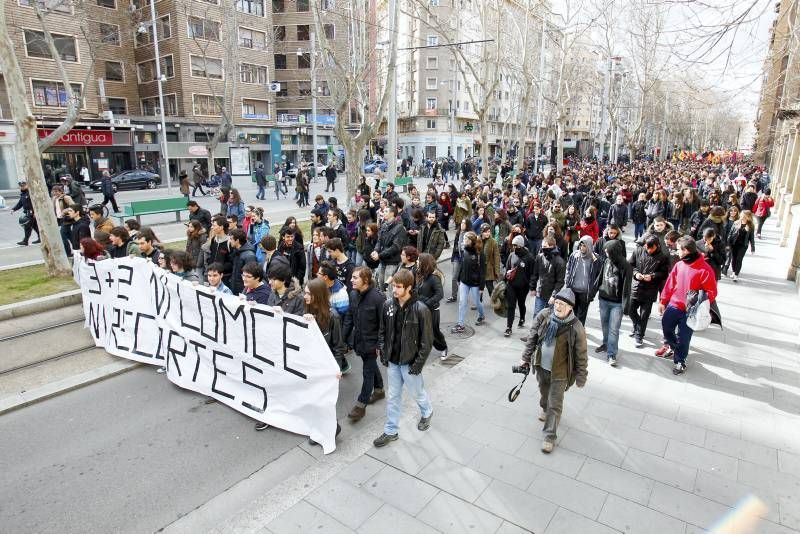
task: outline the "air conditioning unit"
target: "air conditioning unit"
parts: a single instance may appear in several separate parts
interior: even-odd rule
[[[268,90],[271,92],[280,92],[281,88],[281,84],[278,82],[272,82],[268,84]]]
[[[111,125],[116,126],[129,127],[130,125],[130,119],[126,118],[118,118],[114,119],[111,119]]]
[[[105,120],[113,121],[114,117],[113,111],[108,110],[110,111],[104,111],[101,113],[101,117]]]

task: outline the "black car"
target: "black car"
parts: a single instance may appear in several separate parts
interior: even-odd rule
[[[161,179],[159,175],[145,170],[127,170],[119,173],[111,177],[113,187],[115,191],[122,189],[143,189],[145,188],[154,189],[161,184]],[[97,191],[101,190],[101,180],[95,180],[90,185],[91,189]]]

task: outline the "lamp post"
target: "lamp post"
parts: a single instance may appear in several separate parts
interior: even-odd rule
[[[161,131],[159,136],[161,143],[161,164],[162,172],[166,173],[166,178],[168,194],[172,194],[171,178],[168,159],[168,150],[166,138],[166,129],[164,109],[163,86],[163,81],[160,65],[160,56],[158,40],[158,33],[156,19],[155,1],[151,0],[150,5],[151,24],[153,33],[153,40],[158,94],[159,102]]]

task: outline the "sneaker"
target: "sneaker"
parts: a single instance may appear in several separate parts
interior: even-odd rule
[[[377,438],[373,441],[373,445],[377,448],[381,448],[391,442],[397,440],[399,436],[398,434],[390,435],[383,433]]]
[[[430,422],[432,417],[432,413],[427,417],[421,417],[418,423],[417,427],[419,431],[425,431],[429,429],[430,427]]]
[[[512,332],[511,328],[507,328],[504,333],[504,337],[510,337],[512,333]]]
[[[606,352],[607,348],[606,344],[604,343],[603,343],[595,349],[595,353],[601,353]]]
[[[386,398],[385,391],[382,389],[375,389],[372,394],[371,394],[367,404],[373,404],[378,401]]]
[[[166,372],[166,368],[163,366],[160,367],[156,369],[156,371],[159,374],[163,374]]]
[[[632,337],[630,338],[636,337],[637,333],[636,331],[631,331],[633,332],[629,333],[629,337]]]
[[[485,318],[483,317],[478,317],[475,323],[476,326],[480,326],[484,324],[485,322]]]
[[[666,357],[664,358],[671,356],[672,352],[672,350],[668,344],[663,344],[660,348],[655,351],[655,356],[660,357]]]
[[[343,363],[341,367],[341,374],[343,375],[349,373],[351,369],[351,366],[348,360],[343,358]]]
[[[446,303],[453,303],[457,301],[458,300],[454,297],[451,297],[446,300]]]
[[[20,246],[28,246],[28,243],[24,241],[20,241],[20,242],[15,243]]]
[[[554,448],[554,443],[550,441],[543,441],[541,447],[541,451],[544,453],[548,454],[552,452]]]
[[[686,369],[686,367],[684,363],[678,362],[679,363],[675,363],[672,373],[675,375],[679,375],[684,373]]]
[[[440,359],[441,361],[445,361],[448,357],[449,356],[448,351],[446,348],[445,350],[441,351]]]
[[[518,323],[518,327],[521,328],[523,328],[525,323],[525,321],[524,319],[520,319]]]
[[[644,345],[642,337],[638,336],[637,336],[635,340],[635,344],[636,348],[642,348]]]
[[[613,367],[616,367],[617,365],[617,361],[616,357],[609,357],[608,360],[608,364]]]
[[[527,343],[528,339],[528,336],[524,336],[519,339],[524,343]]]
[[[337,429],[336,427],[335,438],[336,436],[337,438],[341,431],[341,427],[337,422]],[[310,438],[309,439],[308,441],[309,445],[314,446],[319,445],[319,444]]]
[[[32,244],[40,244],[41,242],[41,241],[38,237],[36,240],[32,241]]]
[[[738,282],[738,276],[734,273],[731,277],[732,281],[734,282]]]
[[[365,415],[365,407],[360,406],[356,405],[350,411],[347,416],[352,422],[356,422],[362,419]]]
[[[262,431],[270,427],[269,426],[267,423],[261,422],[257,422],[254,427],[256,431]]]
[[[475,305],[471,305],[470,309],[473,311],[477,310],[477,306]]]
[[[544,422],[546,419],[546,411],[542,410],[539,414],[538,416],[538,420]]]
[[[465,331],[465,327],[462,325],[458,325],[453,326],[450,331],[453,334],[457,334],[462,333]]]

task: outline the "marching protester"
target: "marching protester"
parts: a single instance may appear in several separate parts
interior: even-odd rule
[[[264,283],[262,270],[257,262],[253,261],[243,266],[242,271],[241,278],[243,282],[244,289],[240,296],[246,301],[264,305],[269,305],[269,301],[271,294],[271,290],[270,286]]]
[[[227,295],[233,295],[233,293],[222,281],[224,273],[224,265],[215,261],[206,267],[206,275],[209,288],[220,294]]]
[[[317,278],[322,280],[329,291],[330,295],[330,306],[341,316],[346,316],[349,310],[350,299],[346,287],[338,278],[338,274],[335,265],[329,260],[325,260],[320,266],[317,276]],[[343,354],[339,361],[342,374],[347,374],[352,367]]]
[[[728,265],[729,261],[733,269],[733,273],[731,278],[734,282],[738,282],[738,277],[742,267],[743,260],[749,246],[751,253],[755,253],[754,226],[752,212],[746,210],[740,213],[739,219],[734,222],[728,234],[727,244],[730,249],[729,254],[729,258],[726,262],[725,271],[724,273],[727,277]]]
[[[183,251],[172,251],[169,259],[170,271],[183,280],[190,282],[197,283],[199,282],[199,278],[196,273],[193,272],[194,264],[188,254]]]
[[[243,230],[237,229],[230,232],[228,236],[229,255],[231,266],[231,272],[230,287],[235,294],[241,293],[244,288],[242,278],[243,268],[247,263],[256,262],[256,256],[254,246],[248,242],[246,234]]]
[[[186,234],[187,237],[185,250],[192,260],[197,272],[198,276],[202,276],[203,265],[202,264],[204,257],[202,247],[208,238],[207,231],[200,222],[196,220],[188,222]]]
[[[598,291],[602,336],[602,344],[595,349],[596,353],[606,352],[608,365],[617,366],[617,361],[619,333],[626,303],[630,295],[631,268],[626,259],[624,243],[618,239],[613,239],[606,242],[604,246],[605,257],[598,286]]]
[[[109,234],[109,237],[111,244],[108,250],[110,258],[120,258],[132,256],[136,257],[140,256],[140,252],[136,243],[130,236],[127,230],[123,227],[113,227]]]
[[[96,261],[104,260],[109,258],[108,254],[104,246],[94,239],[86,237],[80,240],[79,247],[80,252],[85,258]]]
[[[652,307],[657,299],[659,290],[663,285],[671,268],[669,257],[662,251],[659,238],[651,233],[644,237],[643,243],[637,246],[629,259],[632,269],[632,277],[629,310],[629,315],[633,325],[632,335],[635,339],[636,348],[642,348]]]
[[[541,445],[542,452],[549,453],[553,451],[557,437],[557,430],[563,408],[564,392],[574,384],[580,388],[584,387],[588,374],[587,342],[583,324],[578,320],[573,311],[575,300],[573,292],[565,287],[555,295],[553,309],[546,308],[535,317],[522,356],[520,365],[526,367],[529,373],[532,366],[539,384],[541,412],[538,419],[543,422],[543,441]]]
[[[378,344],[381,361],[387,368],[387,377],[389,392],[387,401],[386,420],[383,432],[373,443],[375,447],[382,447],[397,439],[402,406],[402,389],[406,386],[420,410],[420,418],[416,428],[420,431],[426,431],[430,426],[433,410],[421,374],[432,346],[432,330],[431,313],[427,306],[417,300],[413,293],[414,277],[408,270],[401,270],[394,275],[391,282],[393,298],[384,303]]]
[[[376,276],[376,284],[382,292],[386,286],[386,280],[396,272],[400,263],[400,253],[407,241],[407,232],[398,216],[399,212],[398,207],[392,206],[384,209],[384,222],[379,231],[376,245],[370,256],[373,261],[380,261]]]
[[[532,288],[531,294],[534,298],[534,318],[545,307],[553,304],[553,296],[561,290],[564,284],[566,271],[565,261],[561,257],[554,238],[548,235],[543,240],[540,252],[534,260],[530,284]]]
[[[529,291],[535,292],[534,277],[535,259],[526,246],[527,242],[523,235],[516,235],[510,234],[511,240],[511,250],[506,260],[505,265],[504,279],[506,283],[506,298],[507,308],[505,337],[511,337],[516,308],[519,308],[519,318],[518,327],[523,329],[525,322],[525,317],[527,309],[525,301]]]
[[[444,276],[437,268],[435,258],[430,254],[424,253],[419,255],[416,276],[416,291],[418,299],[430,309],[432,324],[432,345],[434,349],[440,351],[442,361],[448,358],[448,346],[440,327],[440,302],[444,297],[443,284],[442,280]]]
[[[154,235],[150,232],[140,231],[137,237],[137,246],[140,252],[141,257],[151,260],[155,265],[159,265],[159,262],[162,256],[162,252],[160,248],[156,246]]]
[[[231,274],[232,270],[231,251],[226,221],[223,216],[217,215],[212,218],[211,228],[208,241],[202,246],[206,267],[212,263],[219,263],[223,265],[223,282],[229,287],[231,287]]]
[[[297,315],[303,315],[305,308],[304,298],[302,292],[302,288],[297,280],[291,276],[291,270],[288,265],[279,263],[272,266],[269,270],[267,276],[271,291],[268,301],[269,306],[280,308],[281,312]]]
[[[197,221],[202,225],[206,232],[210,231],[212,216],[209,210],[200,207],[196,201],[192,200],[186,203],[189,211],[189,221]]]
[[[485,311],[480,295],[485,285],[486,264],[479,237],[474,232],[468,231],[463,238],[463,248],[461,266],[459,271],[458,308],[458,319],[455,326],[451,329],[451,333],[461,333],[465,331],[464,325],[467,307],[470,298],[477,309],[478,315],[475,325],[479,326],[485,323]]]
[[[593,241],[591,236],[587,235],[580,238],[578,245],[567,261],[564,286],[572,290],[574,297],[572,306],[576,316],[581,323],[585,325],[588,308],[597,291],[597,283],[603,264],[603,259],[593,253],[592,246]]]
[[[771,216],[771,209],[775,204],[774,200],[771,196],[771,188],[766,188],[758,197],[753,207],[753,213],[755,216],[757,221],[756,236],[759,240],[762,238],[761,233],[764,223]]]

